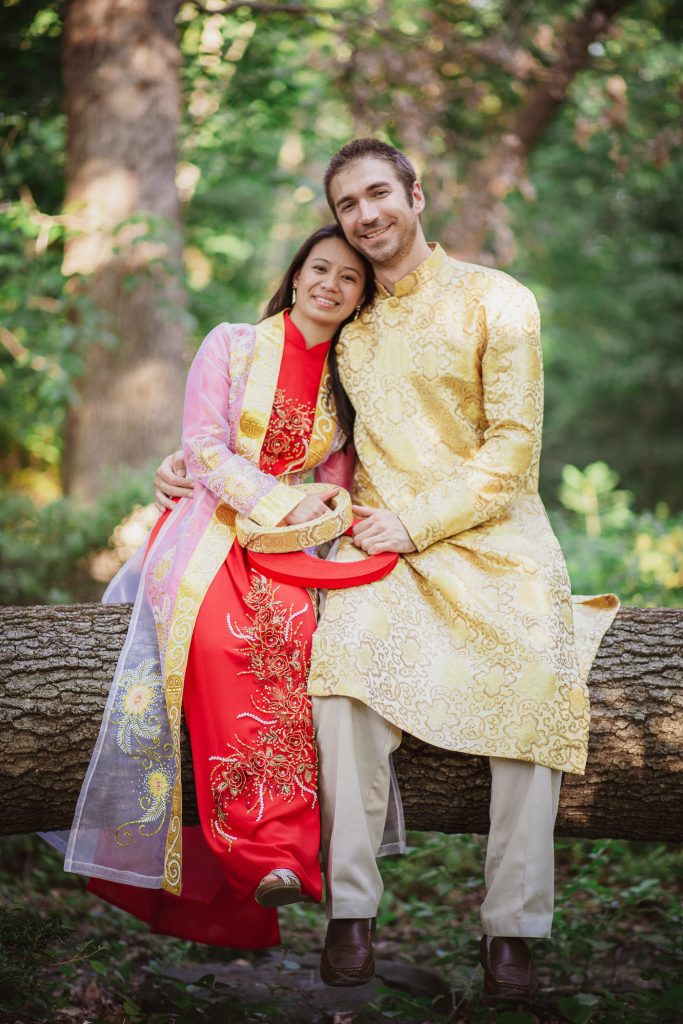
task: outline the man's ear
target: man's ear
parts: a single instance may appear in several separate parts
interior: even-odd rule
[[[417,214],[420,214],[424,209],[426,205],[426,201],[422,189],[420,182],[416,181],[413,185],[412,192],[413,204],[413,208]]]

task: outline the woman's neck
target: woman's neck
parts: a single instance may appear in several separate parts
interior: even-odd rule
[[[307,349],[310,349],[318,345],[329,341],[333,333],[328,325],[318,324],[302,314],[296,304],[290,310],[290,318],[294,324],[301,333],[304,339]]]

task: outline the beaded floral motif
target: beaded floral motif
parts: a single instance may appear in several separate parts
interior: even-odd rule
[[[308,403],[302,403],[287,397],[282,389],[278,388],[275,394],[270,420],[261,451],[260,464],[263,469],[268,469],[284,459],[289,463],[298,463],[304,461],[313,425],[314,411]]]
[[[142,815],[118,826],[114,833],[115,842],[122,846],[128,846],[137,836],[148,837],[160,832],[166,819],[169,796],[173,785],[173,748],[170,742],[162,743],[160,712],[164,698],[163,682],[156,659],[147,658],[134,669],[124,671],[121,678],[121,688],[111,720],[116,727],[116,744],[123,753],[140,762],[144,775],[138,800]]]
[[[253,710],[242,712],[236,719],[248,719],[259,723],[256,740],[248,742],[237,737],[228,756],[213,755],[208,759],[215,763],[210,776],[214,803],[211,823],[213,832],[228,842],[230,848],[237,837],[229,832],[228,817],[231,804],[238,799],[245,800],[249,813],[255,810],[257,822],[263,817],[266,797],[290,802],[298,796],[315,806],[317,800],[316,783],[316,754],[313,734],[310,699],[306,692],[309,657],[298,620],[307,611],[307,604],[297,610],[285,607],[277,598],[278,585],[258,574],[254,574],[245,602],[252,612],[250,626],[237,629],[228,614],[227,623],[233,637],[244,641],[249,667],[240,675],[252,675],[261,684],[258,692],[250,697]]]
[[[152,612],[156,628],[160,652],[165,651],[167,642],[171,616],[171,601],[167,586],[168,579],[173,567],[177,546],[173,545],[165,554],[158,558],[151,568],[148,581],[148,587],[152,608]]]

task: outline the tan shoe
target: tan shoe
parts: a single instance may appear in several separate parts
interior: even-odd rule
[[[482,936],[480,948],[480,961],[484,969],[484,998],[486,1003],[507,1002],[531,1002],[538,991],[538,983],[533,973],[530,949],[525,940],[518,937],[494,937],[488,948],[486,936]]]
[[[300,879],[292,870],[284,868],[276,868],[271,871],[260,883],[255,892],[254,897],[259,904],[266,908],[275,908],[298,902],[313,902],[312,897],[302,894]]]
[[[374,975],[375,969],[373,943],[375,928],[375,918],[368,919],[332,919],[329,923],[320,968],[321,979],[326,985],[338,987],[358,986],[367,983]]]

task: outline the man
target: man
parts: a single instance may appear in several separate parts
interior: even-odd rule
[[[403,556],[390,576],[364,587],[330,592],[314,639],[309,683],[318,740],[323,853],[330,920],[321,965],[323,981],[338,986],[365,983],[374,972],[372,943],[382,884],[375,860],[386,824],[390,787],[390,758],[405,730],[437,746],[491,757],[491,827],[487,851],[480,954],[488,999],[530,1001],[536,990],[527,938],[550,936],[553,904],[553,833],[562,771],[584,771],[589,713],[585,681],[592,655],[617,609],[614,600],[585,604],[578,619],[591,635],[580,659],[574,642],[572,609],[566,568],[537,493],[543,396],[537,308],[531,293],[504,273],[452,260],[437,246],[428,246],[419,219],[426,202],[412,166],[401,152],[372,138],[352,141],[333,157],[325,176],[326,197],[347,238],[373,265],[379,290],[373,306],[347,327],[337,347],[340,377],[355,410],[354,443],[357,455],[353,493],[360,522],[339,549],[340,560],[392,550]]]

